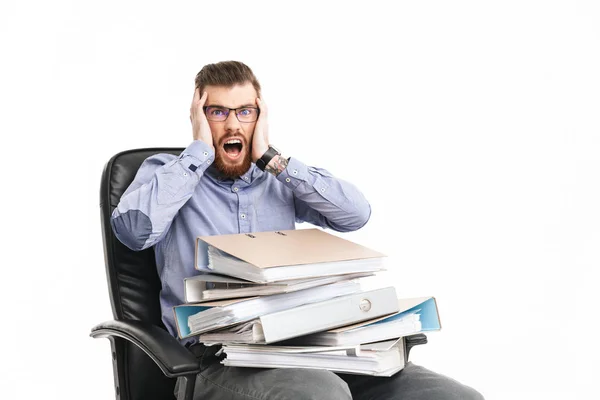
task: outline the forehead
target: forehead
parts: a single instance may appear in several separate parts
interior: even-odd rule
[[[243,105],[254,104],[257,96],[256,90],[254,88],[251,83],[246,83],[242,85],[236,85],[231,87],[217,86],[206,86],[205,90],[207,93],[207,99],[206,104],[213,105],[219,105],[232,108],[236,108]]]

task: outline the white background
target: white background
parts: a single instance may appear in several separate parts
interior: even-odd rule
[[[597,335],[600,222],[598,177],[600,170],[600,7],[595,1],[547,1],[307,2],[272,4],[250,1],[166,3],[166,2],[3,1],[0,6],[0,131],[2,135],[2,257],[0,398],[113,398],[113,388],[109,341],[88,338],[91,326],[112,318],[105,279],[98,197],[102,165],[117,151],[146,146],[187,146],[191,141],[189,109],[195,75],[205,63],[239,59],[249,65],[261,81],[270,111],[270,140],[286,153],[358,185],[372,205],[372,219],[363,229],[343,236],[388,254],[390,270],[380,277],[381,283],[394,283],[402,296],[436,295],[444,330],[429,335],[430,344],[415,349],[411,360],[477,388],[489,399],[600,399],[597,388],[600,346]]]

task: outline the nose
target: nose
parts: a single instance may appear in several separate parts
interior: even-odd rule
[[[235,131],[239,130],[240,126],[239,120],[237,118],[234,111],[230,111],[225,121],[225,126],[224,126],[226,131]]]

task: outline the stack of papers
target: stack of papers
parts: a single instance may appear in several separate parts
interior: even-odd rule
[[[320,368],[338,372],[385,376],[390,376],[404,367],[404,336],[423,331],[440,329],[437,307],[432,297],[399,300],[394,287],[362,291],[357,280],[383,270],[383,254],[318,229],[307,229],[198,237],[196,244],[196,266],[203,274],[184,279],[186,303],[174,308],[179,338],[199,335],[199,341],[207,345],[223,345],[222,350],[226,355],[224,365],[272,368]]]
[[[373,273],[364,272],[366,273],[359,273],[300,279],[281,281],[270,283],[257,283],[227,276],[211,274],[204,274],[184,279],[184,290],[186,302],[192,303],[219,300],[233,298],[260,296],[287,293],[342,281],[351,280],[373,275]]]
[[[374,344],[348,347],[300,347],[236,345],[228,345],[223,347],[223,351],[228,355],[222,363],[228,366],[266,368],[298,368],[325,369],[340,373],[358,374],[389,377],[402,369],[405,365],[404,346],[402,339]]]

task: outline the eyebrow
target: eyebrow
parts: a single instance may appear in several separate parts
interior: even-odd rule
[[[256,104],[247,103],[238,107],[235,107],[235,109],[242,108],[251,107],[256,108]],[[230,108],[223,105],[217,104],[211,104],[206,107],[215,107]]]

